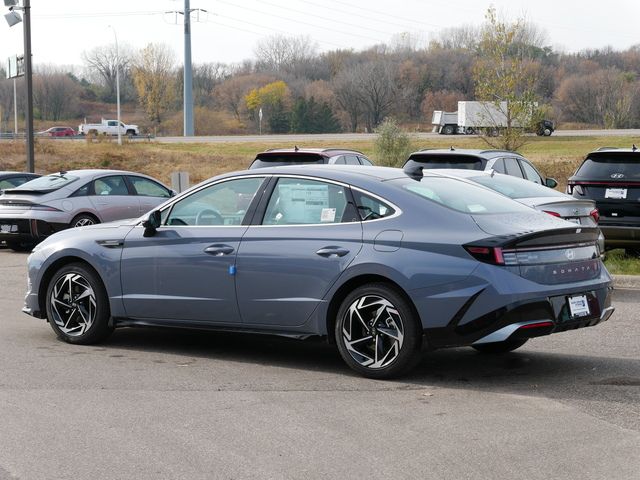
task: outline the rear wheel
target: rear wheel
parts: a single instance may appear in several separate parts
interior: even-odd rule
[[[340,355],[350,368],[367,377],[379,379],[391,378],[403,374],[416,365],[420,358],[422,337],[419,322],[407,300],[400,294],[384,283],[372,283],[356,289],[344,299],[338,312],[335,327],[335,337]]]
[[[453,126],[451,125],[445,125],[442,130],[442,133],[446,135],[450,135],[454,134],[455,131]]]
[[[526,339],[509,339],[504,341],[472,345],[473,348],[482,353],[489,354],[497,354],[506,353],[515,350],[523,345],[529,340],[525,338]]]
[[[84,226],[93,225],[99,223],[99,220],[92,215],[88,214],[79,214],[71,220],[70,227],[72,228]]]
[[[551,136],[553,132],[549,127],[545,127],[543,131],[543,135],[546,136]]]
[[[58,337],[69,343],[78,344],[90,344],[99,342],[107,338],[113,332],[113,327],[108,324],[110,315],[107,295],[101,280],[92,269],[82,263],[75,263],[64,266],[54,274],[47,288],[46,295],[46,307],[47,317],[52,328]]]

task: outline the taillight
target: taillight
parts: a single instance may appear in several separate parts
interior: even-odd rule
[[[566,193],[572,195],[574,192],[580,195],[584,195],[584,191],[581,185],[574,183],[569,183],[566,188]]]
[[[600,218],[599,212],[597,208],[594,208],[589,214],[594,220],[597,224],[599,222],[599,218]]]
[[[490,247],[468,246],[463,247],[475,258],[481,262],[495,264],[504,266],[505,262],[502,250],[500,247]]]
[[[35,204],[37,205],[32,205],[31,208],[33,210],[44,211],[57,212],[61,212],[62,210],[56,208],[51,206],[45,205],[41,205]]]
[[[546,213],[555,217],[560,217],[562,216],[558,213],[553,211],[548,211],[544,210],[544,213]]]

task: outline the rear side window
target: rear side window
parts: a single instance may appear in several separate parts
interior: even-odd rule
[[[439,177],[424,177],[420,180],[402,179],[398,180],[401,184],[402,188],[426,200],[434,202],[463,213],[474,214],[525,213],[530,213],[531,209],[515,201],[510,200],[502,195],[479,186],[449,178]]]
[[[288,165],[307,164],[320,164],[324,163],[324,159],[321,155],[304,153],[293,153],[291,154],[259,154],[250,166],[250,169],[265,167],[271,167]]]
[[[634,157],[618,155],[606,156],[603,155],[592,158],[587,158],[577,171],[575,176],[592,179],[623,179],[640,180],[640,156],[634,156]]]
[[[348,205],[347,192],[343,186],[313,180],[286,178],[280,178],[269,201],[263,220],[263,225],[307,225],[341,223]]]
[[[413,161],[421,165],[426,169],[457,169],[482,170],[482,163],[481,159],[475,157],[464,155],[444,155],[440,156],[434,155],[415,155],[410,158],[409,162]]]
[[[123,176],[118,175],[116,176],[110,176],[101,178],[94,181],[94,194],[102,196],[120,196],[129,195],[129,192]]]
[[[362,221],[373,220],[390,216],[394,214],[395,210],[382,201],[372,197],[371,196],[356,190],[352,190],[355,200],[357,210]]]

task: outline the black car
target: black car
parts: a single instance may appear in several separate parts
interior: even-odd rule
[[[568,179],[567,192],[576,198],[595,200],[600,214],[599,225],[605,237],[605,249],[625,248],[629,254],[640,255],[640,153],[635,145],[630,149],[604,147],[588,154],[573,176]]]
[[[33,173],[18,172],[8,171],[0,171],[0,191],[7,189],[11,189],[23,184],[35,178],[41,177],[40,175]]]
[[[545,178],[528,160],[518,153],[506,150],[486,150],[456,149],[452,147],[448,149],[427,149],[412,153],[403,166],[412,170],[422,167],[426,169],[463,169],[483,171],[491,170],[531,181],[554,189],[558,184],[554,178]]]
[[[374,164],[363,153],[353,150],[334,148],[301,148],[297,147],[285,149],[271,149],[258,154],[248,169],[277,166],[301,164],[315,164],[358,165],[371,166]]]

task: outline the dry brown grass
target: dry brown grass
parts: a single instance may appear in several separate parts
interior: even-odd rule
[[[220,173],[247,168],[257,152],[278,146],[288,146],[272,136],[268,141],[257,143],[221,143],[197,144],[187,143],[165,144],[141,141],[126,143],[120,148],[113,139],[107,139],[100,142],[83,142],[60,140],[38,139],[36,143],[36,172],[43,173],[82,168],[106,168],[121,169],[146,173],[168,183],[172,171],[189,171],[191,183],[195,183]],[[574,171],[586,153],[604,145],[613,146],[630,146],[633,141],[631,137],[552,137],[548,138],[535,138],[520,151],[546,175],[556,178],[560,184],[559,189],[564,189],[567,179]],[[23,170],[25,165],[25,151],[24,142],[1,141],[0,146],[0,170]],[[414,149],[448,147],[452,145],[457,148],[487,148],[481,139],[470,137],[437,137],[429,140],[413,141]],[[356,149],[375,159],[372,140],[365,141],[331,142],[331,146]],[[304,143],[303,147],[315,147],[328,146],[326,141],[317,140]]]

